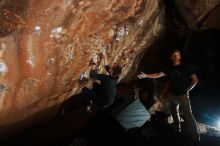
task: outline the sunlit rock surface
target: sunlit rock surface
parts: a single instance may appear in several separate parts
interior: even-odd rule
[[[159,0],[102,0],[85,0],[81,1],[77,0],[29,0],[31,1],[23,0],[18,1],[14,0],[2,0],[0,3],[0,74],[1,81],[0,88],[0,135],[11,132],[20,128],[28,127],[50,118],[57,113],[60,104],[66,99],[72,95],[79,93],[82,87],[86,86],[90,86],[91,82],[80,82],[80,77],[82,73],[88,74],[90,68],[89,64],[92,57],[100,54],[101,51],[105,50],[109,56],[110,62],[120,64],[123,68],[122,79],[126,76],[129,71],[135,69],[134,62],[136,62],[145,49],[163,31],[164,25],[164,4]],[[100,72],[104,63],[100,60]]]

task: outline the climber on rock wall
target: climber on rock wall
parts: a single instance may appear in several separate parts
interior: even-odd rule
[[[107,56],[105,52],[102,52],[102,56],[104,57],[104,62],[106,73],[104,74],[99,74],[97,71],[97,57],[95,60],[93,57],[92,62],[90,74],[90,78],[100,81],[100,84],[96,82],[94,82],[93,87],[92,89],[89,89],[86,87],[83,88],[82,91],[83,98],[86,100],[87,104],[91,103],[93,101],[99,106],[103,108],[105,108],[113,104],[115,97],[116,91],[116,87],[118,79],[122,69],[120,65],[114,64],[111,67],[109,64]]]
[[[192,135],[193,141],[200,141],[200,137],[195,119],[192,113],[189,97],[189,91],[193,89],[197,83],[198,79],[195,73],[191,67],[187,65],[182,64],[181,59],[181,52],[176,49],[172,51],[171,56],[172,66],[164,72],[154,73],[150,74],[146,74],[142,72],[138,75],[139,80],[140,79],[145,78],[157,78],[165,76],[167,76],[167,82],[158,99],[162,102],[165,96],[169,102],[170,107],[170,111],[174,121],[174,127],[177,132],[181,131],[180,123],[179,110],[183,112],[184,118],[185,123],[187,124],[187,128]]]

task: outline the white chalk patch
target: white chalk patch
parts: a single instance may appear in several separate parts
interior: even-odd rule
[[[138,25],[140,25],[141,26],[144,22],[144,20],[140,20],[138,23]]]
[[[55,33],[54,38],[58,39],[62,37],[61,36],[60,34],[56,34]]]
[[[121,27],[118,33],[119,36],[124,36],[125,34],[125,28],[123,27]]]
[[[47,61],[48,66],[50,64],[54,64],[56,60],[54,59],[56,58],[48,58]]]
[[[51,58],[50,61],[52,64],[55,63],[55,59],[53,58]]]
[[[130,27],[127,26],[119,28],[116,39],[118,41],[120,41],[124,36],[129,34],[129,28]]]
[[[109,37],[113,37],[115,33],[114,30],[110,30],[108,34],[109,34]]]
[[[69,60],[72,60],[74,57],[74,50],[72,46],[70,45],[67,50],[67,52]]]
[[[53,75],[49,72],[45,73],[49,76]]]
[[[47,13],[51,11],[51,8],[48,8],[44,11]]]
[[[28,39],[27,43],[28,51],[27,49],[28,53],[28,60],[25,62],[31,65],[33,68],[34,64],[34,60],[33,62],[34,58],[33,51],[32,52],[33,48],[33,44],[31,36],[29,36]]]
[[[33,67],[34,65],[34,64],[32,60],[28,60],[25,62]]]
[[[129,33],[129,27],[127,25],[125,28],[125,35],[128,35]]]
[[[51,30],[52,35],[53,34],[57,33],[57,29],[55,28]]]
[[[75,44],[71,44],[73,45],[68,45],[66,51],[64,55],[66,56],[64,56],[66,60],[65,64],[68,64],[74,57],[74,52]]]
[[[35,33],[39,35],[41,32],[41,27],[39,26],[35,26],[34,31]]]
[[[0,73],[2,74],[6,72],[7,72],[7,65],[5,63],[1,62],[0,63]]]
[[[117,39],[115,40],[120,41],[120,37],[119,36],[115,38]]]
[[[63,28],[62,27],[58,27],[51,30],[51,32],[50,37],[53,38],[57,39],[61,38],[61,33],[63,32]]]
[[[61,33],[63,30],[63,28],[61,27],[59,27],[56,29],[57,33]]]

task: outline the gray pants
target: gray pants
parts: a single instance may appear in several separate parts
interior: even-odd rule
[[[186,122],[187,129],[192,135],[194,140],[199,141],[200,139],[200,138],[196,122],[194,117],[192,113],[189,97],[188,93],[183,95],[177,96],[170,94],[169,94],[168,98],[170,106],[171,115],[172,115],[174,121],[174,125],[176,129],[180,131],[181,130],[180,119],[179,111],[181,111],[182,114],[183,112],[184,119],[183,117],[185,124]]]

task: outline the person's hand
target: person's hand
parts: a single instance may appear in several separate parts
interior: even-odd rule
[[[98,60],[98,56],[96,55],[95,54],[92,58],[92,62],[93,64],[97,64]]]
[[[161,76],[164,77],[162,76],[167,76],[163,71]]]
[[[146,78],[146,74],[142,72],[138,75],[136,76],[140,79]]]
[[[106,50],[104,49],[101,50],[101,55],[104,56],[106,56]]]

